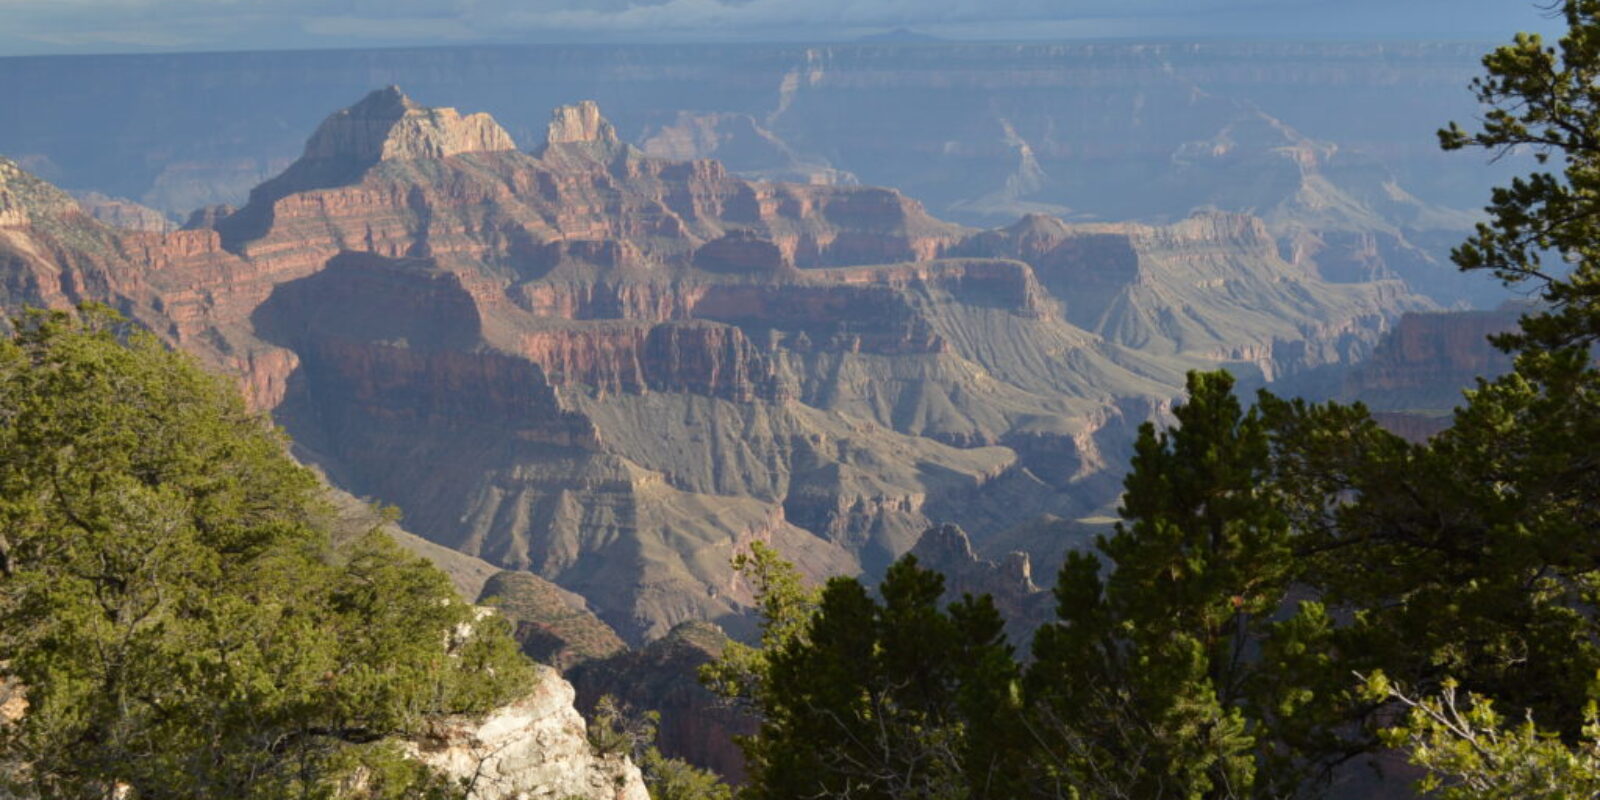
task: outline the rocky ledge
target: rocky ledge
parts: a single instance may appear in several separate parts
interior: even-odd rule
[[[650,800],[639,769],[624,755],[595,753],[587,738],[585,721],[574,706],[575,689],[550,667],[539,666],[537,687],[524,698],[491,712],[485,719],[453,718],[443,721],[429,734],[407,745],[411,755],[466,787],[468,800],[500,800],[504,798],[566,800]]]
[[[66,193],[28,173],[10,159],[0,157],[0,227],[21,227],[29,225],[36,216],[65,213],[78,209],[76,203]]]

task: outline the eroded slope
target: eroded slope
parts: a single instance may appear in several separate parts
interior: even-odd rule
[[[84,292],[53,291],[52,304],[89,296],[114,299],[175,342],[238,374],[253,403],[273,410],[309,458],[348,490],[401,506],[411,531],[502,567],[532,572],[584,596],[602,620],[636,643],[686,620],[727,618],[745,609],[749,590],[728,567],[729,556],[753,539],[769,541],[813,575],[871,570],[910,548],[931,523],[956,520],[979,539],[1048,514],[1074,519],[1111,503],[1127,437],[1139,421],[1162,414],[1191,366],[1248,365],[1268,375],[1359,356],[1399,311],[1426,305],[1392,281],[1329,283],[1314,268],[1281,259],[1258,220],[1210,215],[1169,226],[1072,226],[1040,217],[987,234],[940,221],[896,191],[864,187],[759,183],[731,176],[718,162],[655,160],[622,142],[592,103],[558,109],[533,153],[518,151],[491,118],[420,106],[391,86],[328,118],[293,166],[255,190],[244,209],[211,209],[170,235],[118,233],[63,206],[43,217],[74,220],[84,245],[55,254],[39,248],[49,226],[26,219],[6,227],[42,254],[9,273],[49,288],[38,276],[82,261]]]

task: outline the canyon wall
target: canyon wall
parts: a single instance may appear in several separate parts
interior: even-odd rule
[[[751,598],[728,558],[755,539],[769,542],[813,576],[880,570],[937,522],[959,522],[978,541],[1046,515],[1075,519],[1113,504],[1127,440],[1140,421],[1162,417],[1188,368],[1226,366],[1270,376],[1360,358],[1397,314],[1431,305],[1391,279],[1329,281],[1315,266],[1284,258],[1266,220],[1214,211],[1168,225],[1071,223],[1039,215],[987,232],[941,221],[898,191],[849,185],[752,183],[714,161],[657,159],[624,142],[593,102],[557,108],[523,151],[492,118],[420,105],[392,85],[323,120],[292,165],[255,188],[242,208],[212,208],[175,233],[116,231],[16,167],[11,181],[32,194],[8,203],[6,232],[30,303],[105,299],[239,380],[248,398],[289,430],[300,454],[352,493],[398,505],[415,533],[503,568],[524,571],[585,598],[597,617],[635,645],[690,620],[737,621]]]
[[[1389,411],[1451,409],[1462,401],[1461,391],[1474,385],[1476,377],[1493,378],[1512,369],[1512,356],[1492,346],[1491,337],[1516,330],[1521,310],[1509,308],[1491,311],[1409,314],[1401,317],[1368,359],[1349,371],[1340,394],[1350,400],[1359,399],[1371,408]]]
[[[1513,357],[1495,347],[1490,340],[1496,335],[1516,330],[1523,308],[1509,305],[1493,311],[1460,311],[1404,315],[1381,341],[1370,358],[1345,371],[1335,397],[1344,402],[1360,402],[1372,409],[1374,418],[1387,429],[1414,441],[1422,441],[1450,426],[1452,410],[1464,403],[1463,392],[1476,386],[1478,378],[1493,378],[1512,370]]]
[[[990,44],[957,43],[800,45],[539,46],[23,59],[0,60],[0,96],[29,111],[0,132],[0,152],[68,188],[130,198],[181,219],[203,205],[244,203],[249,191],[303,155],[302,138],[324,112],[381,83],[402,83],[425,99],[491,112],[513,139],[536,146],[549,134],[548,108],[592,97],[611,115],[610,136],[676,162],[716,158],[747,177],[897,187],[941,216],[987,227],[1032,211],[1082,221],[1175,222],[1202,208],[1260,215],[1292,258],[1316,261],[1329,279],[1399,274],[1446,306],[1464,299],[1486,307],[1499,301],[1498,285],[1455,275],[1446,257],[1494,186],[1529,165],[1515,156],[1488,166],[1472,155],[1439,153],[1433,132],[1450,120],[1469,120],[1476,110],[1466,88],[1488,43],[1162,43]],[[458,125],[458,143],[415,152],[437,154],[504,147],[498,133]],[[576,112],[562,125],[578,138],[600,136],[597,112]],[[66,96],[86,98],[80,105],[41,102]]]

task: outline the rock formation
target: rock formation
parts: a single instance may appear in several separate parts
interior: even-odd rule
[[[592,714],[603,697],[610,697],[628,713],[659,712],[656,744],[668,758],[681,758],[736,782],[743,776],[743,757],[733,737],[753,733],[756,722],[712,694],[699,682],[699,668],[720,656],[729,637],[715,624],[698,621],[680,623],[665,635],[637,649],[628,649],[619,636],[590,612],[584,599],[530,573],[500,572],[483,587],[483,600],[511,621],[525,654],[562,672],[577,691],[576,707],[586,715]]]
[[[173,230],[178,226],[161,212],[126,199],[111,197],[98,192],[74,192],[74,197],[86,213],[98,220],[116,228],[157,233],[165,233]]]
[[[619,141],[612,124],[602,117],[597,102],[586,100],[575,105],[561,106],[554,110],[547,132],[546,142],[547,146],[566,144],[591,144],[608,147],[618,145]]]
[[[557,107],[552,113],[545,139],[545,148],[567,145],[584,145],[602,149],[619,148],[621,144],[611,123],[601,115],[598,104],[591,100],[586,100],[576,104]]]
[[[70,196],[27,172],[10,159],[0,160],[0,225],[9,228],[23,228],[36,223],[43,224],[53,217],[70,215],[76,210],[81,211]]]
[[[513,798],[546,798],[594,800],[650,800],[639,771],[623,754],[596,754],[586,735],[586,723],[575,707],[573,687],[550,667],[539,667],[536,687],[526,696],[479,719],[460,718],[441,721],[429,733],[406,745],[410,754],[466,788],[467,800],[509,800]]]
[[[1277,243],[1262,220],[1240,214],[1204,213],[1167,227],[1127,224],[1070,225],[1043,215],[1030,215],[1011,227],[979,235],[969,247],[977,252],[1019,258],[1033,263],[1042,283],[1064,302],[1065,317],[1074,323],[1142,353],[1198,357],[1257,370],[1265,378],[1323,364],[1352,362],[1371,350],[1384,326],[1377,322],[1399,308],[1426,310],[1433,304],[1411,296],[1402,282],[1392,279],[1331,283],[1316,272],[1281,259]]]
[[[627,647],[619,636],[590,612],[584,599],[530,573],[500,572],[483,586],[481,601],[492,605],[513,624],[515,637],[529,657],[562,671],[584,662],[613,656]]]
[[[103,302],[129,310],[142,305],[137,299],[140,267],[128,258],[129,244],[123,235],[92,218],[71,196],[21,169],[16,163],[0,157],[0,306],[6,313],[0,317],[0,330],[8,326],[7,318],[20,312],[23,307],[65,308],[86,300]]]
[[[1010,551],[997,562],[982,558],[974,552],[969,536],[958,526],[946,524],[929,528],[910,551],[922,567],[938,572],[945,577],[945,600],[952,602],[966,595],[974,597],[989,595],[1006,621],[1008,639],[1025,651],[1035,629],[1054,618],[1054,599],[1052,593],[1034,583],[1030,557],[1024,552]]]
[[[733,738],[754,733],[757,721],[727,704],[699,683],[699,667],[719,657],[728,639],[717,626],[702,622],[685,622],[644,647],[579,665],[568,675],[577,689],[579,709],[591,711],[604,695],[634,709],[661,712],[657,741],[664,754],[714,771],[733,783],[744,776],[744,759]]]
[[[0,681],[0,727],[13,723],[20,719],[25,715],[28,705],[25,695],[20,685],[10,681]]]
[[[308,141],[301,160],[314,162],[347,160],[365,165],[380,161],[448,157],[466,153],[507,151],[517,149],[511,138],[488,114],[478,113],[462,116],[454,108],[428,108],[415,103],[395,85],[373,92],[360,102],[329,117]]]
[[[1013,553],[1026,553],[1041,585],[1047,587],[1052,586],[1068,552],[1094,549],[1096,537],[1100,535],[1110,535],[1116,518],[1108,516],[1094,516],[1075,519],[1065,519],[1049,514],[1044,514],[985,538],[979,553],[981,559],[1005,559]]]
[[[486,113],[462,116],[453,108],[424,108],[410,99],[396,85],[374,91],[356,104],[327,117],[307,142],[303,154],[285,172],[253,189],[246,208],[219,221],[218,229],[230,244],[264,235],[273,224],[278,200],[300,192],[339,186],[354,180],[379,163],[440,159],[467,154],[515,151],[516,147],[510,136]]]
[[[1511,370],[1511,356],[1493,346],[1490,337],[1516,329],[1521,312],[1514,308],[1491,311],[1467,311],[1404,314],[1383,339],[1371,357],[1349,371],[1340,396],[1348,401],[1360,400],[1375,409],[1390,411],[1447,411],[1461,403],[1461,391],[1472,386],[1477,377],[1492,378]]]
[[[19,302],[110,301],[240,380],[248,398],[290,430],[303,456],[351,492],[400,505],[413,532],[501,568],[524,571],[584,597],[599,618],[635,645],[686,621],[739,616],[750,593],[728,566],[729,556],[755,539],[770,542],[814,576],[879,569],[939,521],[959,522],[978,542],[1046,514],[1075,520],[1112,504],[1127,440],[1140,421],[1161,415],[1190,367],[1249,365],[1268,375],[1358,357],[1398,312],[1427,305],[1392,281],[1333,283],[1280,257],[1257,219],[1211,214],[1168,226],[1071,225],[1039,216],[991,233],[942,222],[893,189],[763,183],[737,178],[716,162],[655,160],[625,146],[592,103],[558,109],[534,155],[517,151],[488,117],[421,107],[391,86],[326,119],[293,165],[255,190],[243,208],[210,210],[172,234],[119,233],[58,202],[40,183],[7,211]]]
[[[859,180],[849,172],[832,167],[820,156],[802,153],[768,129],[751,114],[726,112],[700,113],[680,111],[671,122],[651,128],[641,139],[640,147],[648,156],[673,160],[714,158],[738,174],[755,179],[811,184],[858,184]]]
[[[546,129],[545,141],[533,151],[547,163],[579,165],[589,163],[609,166],[620,159],[625,163],[632,157],[637,158],[639,151],[619,139],[612,124],[601,115],[598,105],[593,100],[587,100],[571,105],[563,105],[554,109]],[[628,171],[619,164],[619,168]]]
[[[1370,358],[1345,371],[1335,398],[1345,402],[1362,402],[1373,411],[1374,418],[1387,429],[1413,440],[1425,439],[1449,426],[1451,411],[1463,402],[1462,392],[1473,387],[1478,378],[1493,378],[1511,370],[1513,357],[1491,345],[1490,337],[1516,329],[1521,310],[1510,306],[1492,311],[1461,311],[1404,315],[1378,345]]]
[[[28,705],[22,686],[16,682],[0,679],[0,735],[4,735],[4,730],[23,717],[27,711]],[[0,759],[0,800],[19,800],[6,787],[14,782],[21,780],[26,773],[26,765],[8,760]]]
[[[717,158],[747,176],[808,182],[839,173],[902,189],[941,216],[981,225],[1005,224],[1030,210],[1087,221],[1128,220],[1167,223],[1206,207],[1263,216],[1291,259],[1312,263],[1332,280],[1399,273],[1447,307],[1464,298],[1491,307],[1496,284],[1457,277],[1445,257],[1493,186],[1532,166],[1515,154],[1491,168],[1462,169],[1461,156],[1440,153],[1429,131],[1474,112],[1467,82],[1481,71],[1482,46],[1471,43],[948,43],[767,46],[758,53],[737,45],[573,47],[558,45],[267,54],[176,54],[146,59],[81,57],[44,64],[25,60],[0,63],[0,80],[14,106],[30,110],[26,123],[0,129],[0,149],[62,184],[125,197],[182,217],[201,204],[242,203],[251,188],[295,159],[322,112],[370,88],[375,74],[437,97],[470,97],[533,147],[547,130],[550,108],[579,96],[603,96],[621,134],[660,158]],[[94,103],[49,103],[58,97],[94,97]]]

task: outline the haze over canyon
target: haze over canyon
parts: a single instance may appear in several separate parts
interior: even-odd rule
[[[1189,368],[1229,367],[1250,383],[1369,400],[1420,436],[1487,357],[1482,335],[1513,318],[1432,313],[1504,300],[1489,279],[1456,275],[1447,258],[1498,172],[1437,152],[1430,130],[1471,110],[1462,89],[1483,47],[1421,44],[924,45],[805,47],[566,47],[0,60],[0,91],[31,110],[1,131],[0,240],[6,308],[105,300],[231,376],[296,439],[297,454],[350,493],[399,506],[408,530],[494,567],[531,573],[574,594],[629,644],[639,645],[688,620],[718,620],[739,631],[751,596],[727,562],[752,539],[770,542],[812,575],[876,573],[939,523],[959,524],[982,558],[1027,553],[1047,572],[1115,507],[1131,434],[1143,420],[1164,420]],[[1439,374],[1420,377],[1405,358],[1424,358]],[[68,93],[84,103],[42,103]]]

